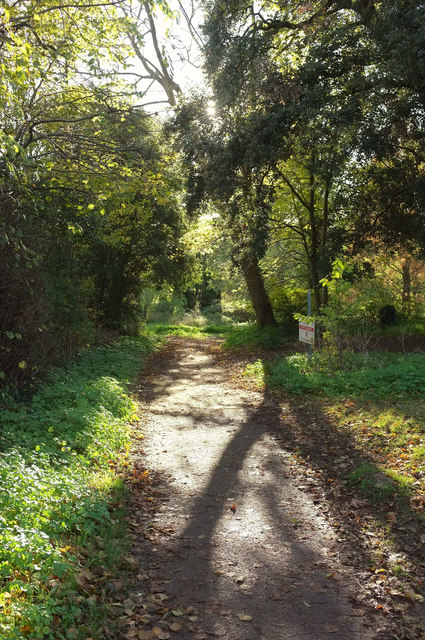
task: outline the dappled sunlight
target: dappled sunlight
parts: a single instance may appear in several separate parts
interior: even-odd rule
[[[210,365],[203,370],[204,353],[196,367],[188,345],[179,344],[170,360],[169,372],[152,381],[148,395],[152,396],[146,451],[151,465],[171,479],[168,507],[161,510],[155,518],[156,528],[166,530],[172,522],[173,534],[167,545],[172,547],[172,555],[167,562],[172,579],[167,589],[184,607],[198,601],[201,588],[203,601],[209,604],[211,620],[217,608],[221,616],[209,630],[229,634],[230,617],[239,614],[253,620],[263,629],[267,629],[267,639],[278,633],[301,640],[324,636],[327,624],[338,630],[343,618],[345,631],[355,640],[369,638],[350,598],[357,588],[355,568],[339,563],[341,550],[338,530],[330,518],[320,475],[313,467],[304,479],[297,454],[291,452],[295,433],[289,438],[289,420],[297,418],[291,403],[282,406],[266,393],[231,388],[226,383],[221,370]],[[246,640],[260,637],[253,628]],[[168,390],[162,399],[158,385]],[[176,377],[177,358],[182,375]],[[309,427],[314,434],[314,423]]]

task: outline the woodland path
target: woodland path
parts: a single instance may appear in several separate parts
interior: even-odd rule
[[[214,359],[220,345],[214,340],[196,341],[174,338],[153,360],[140,390],[142,404],[147,411],[141,430],[145,436],[141,452],[134,452],[134,461],[148,470],[154,486],[151,511],[146,513],[141,495],[134,486],[131,521],[138,578],[134,591],[150,602],[139,622],[139,637],[179,638],[199,640],[217,637],[232,640],[373,640],[395,638],[384,616],[360,601],[358,576],[337,529],[328,518],[318,493],[310,490],[314,483],[314,476],[307,482],[298,469],[298,462],[286,449],[281,429],[285,408],[275,399],[262,392],[232,386],[224,369]]]

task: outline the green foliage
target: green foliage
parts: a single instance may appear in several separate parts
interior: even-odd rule
[[[388,475],[384,474],[380,468],[373,464],[365,463],[353,471],[348,478],[348,482],[360,492],[376,503],[386,503],[390,500],[398,499],[405,502],[413,493],[413,489],[412,482],[406,478],[394,472]]]
[[[285,389],[290,392],[299,394],[308,393],[329,397],[347,396],[382,397],[409,395],[421,397],[425,395],[425,355],[421,354],[404,355],[384,352],[377,352],[366,355],[349,352],[345,353],[339,369],[330,371],[328,357],[319,352],[315,352],[310,363],[307,354],[297,354],[276,359],[273,363],[264,363],[260,360],[247,367],[247,375],[252,375],[268,386]]]
[[[232,325],[216,324],[208,324],[204,326],[189,326],[182,324],[174,325],[149,323],[147,326],[147,330],[148,334],[152,334],[158,336],[178,336],[190,338],[206,338],[210,335],[222,337],[232,331]]]
[[[277,350],[286,347],[294,340],[295,334],[293,325],[283,325],[275,327],[266,327],[261,329],[254,325],[238,326],[228,335],[224,344],[224,348],[231,349],[243,348],[269,350]]]
[[[381,327],[379,331],[380,335],[399,338],[418,335],[425,335],[425,317],[421,316],[411,316],[407,317],[400,314],[399,315],[395,324],[391,326]]]
[[[155,343],[154,338],[145,336],[137,339],[124,339],[114,345],[86,351],[78,361],[67,369],[54,369],[29,401],[5,404],[0,409],[2,432],[0,438],[0,474],[2,489],[0,500],[0,605],[1,609],[0,636],[15,639],[25,637],[34,639],[62,637],[67,628],[54,629],[56,617],[64,615],[63,625],[76,626],[84,616],[79,606],[70,605],[67,595],[74,590],[73,576],[79,565],[73,549],[82,540],[86,542],[109,528],[109,536],[116,525],[110,522],[109,509],[111,488],[116,486],[114,466],[118,456],[124,456],[129,442],[129,422],[134,418],[136,406],[129,396],[128,383],[139,371],[142,357],[147,355]]]
[[[302,288],[288,288],[273,282],[268,279],[267,284],[272,304],[277,316],[281,321],[289,324],[293,324],[294,314],[307,311],[307,290]]]
[[[181,180],[175,168],[175,156],[161,134],[161,126],[140,107],[142,92],[117,69],[127,68],[132,54],[126,39],[128,31],[137,32],[137,19],[120,2],[104,11],[97,3],[62,5],[49,0],[19,0],[1,11],[0,125],[0,295],[8,311],[0,321],[0,386],[32,384],[60,356],[72,357],[91,340],[99,324],[118,330],[138,332],[138,298],[143,287],[169,282],[184,286],[190,266],[178,241],[185,228],[180,198]],[[141,5],[143,16],[159,7],[167,14],[166,3]],[[137,34],[137,45],[142,51],[144,34]]]

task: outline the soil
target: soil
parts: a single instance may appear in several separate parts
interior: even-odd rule
[[[231,640],[385,640],[423,637],[415,620],[423,613],[414,603],[404,604],[397,613],[388,609],[380,585],[370,581],[370,561],[348,528],[341,527],[329,498],[329,488],[314,466],[302,463],[294,446],[294,414],[281,398],[244,386],[234,375],[234,362],[224,361],[218,340],[173,339],[153,358],[140,384],[139,392],[144,414],[140,429],[145,438],[134,442],[129,524],[133,529],[134,586],[130,599],[133,613],[128,620],[127,638],[167,638],[203,640],[216,637]],[[410,617],[406,624],[406,610]]]

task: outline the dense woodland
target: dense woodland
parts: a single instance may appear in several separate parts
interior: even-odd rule
[[[359,316],[378,323],[380,309],[390,307],[391,318],[423,315],[424,203],[425,8],[417,1],[329,0],[254,3],[200,1],[190,7],[170,7],[163,1],[114,0],[110,2],[59,3],[48,0],[7,0],[0,13],[1,153],[0,163],[1,253],[0,375],[5,385],[27,383],[60,358],[73,356],[83,345],[92,343],[100,328],[135,333],[146,318],[174,319],[188,313],[216,321],[256,319],[259,327],[292,320],[294,313],[305,313],[305,291],[312,288],[316,314],[342,297],[355,325]],[[174,75],[173,56],[189,59],[191,46],[197,46],[205,80],[204,87],[183,91]],[[170,36],[173,23],[185,24],[185,43]],[[351,284],[335,295],[337,279]]]

